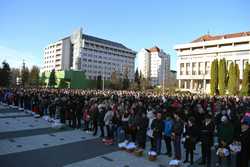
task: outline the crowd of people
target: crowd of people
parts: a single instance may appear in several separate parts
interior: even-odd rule
[[[237,161],[236,163],[237,167],[248,167],[248,163],[250,156],[250,98],[246,97],[216,97],[193,95],[157,95],[153,93],[147,93],[131,91],[111,91],[59,89],[50,89],[43,88],[39,89],[0,89],[0,102],[26,109],[31,110],[42,116],[47,115],[52,118],[59,119],[63,123],[73,128],[82,129],[96,136],[100,130],[100,136],[106,144],[118,143],[126,140],[136,143],[137,147],[141,149],[146,149],[146,141],[150,141],[150,150],[154,150],[159,155],[163,154],[174,159],[181,160],[185,163],[194,164],[194,150],[196,149],[197,143],[201,142],[201,160],[200,165],[204,165],[211,166],[212,147],[216,144],[217,150],[217,163],[218,167],[224,159],[230,163],[230,151],[228,156],[223,150],[230,150],[232,145],[238,145],[241,149],[236,153]],[[184,145],[186,155],[182,155],[182,144]],[[166,152],[162,152],[162,146],[166,146]]]

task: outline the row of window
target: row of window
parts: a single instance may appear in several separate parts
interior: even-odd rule
[[[250,44],[247,40],[246,42],[230,43],[220,44],[216,45],[204,46],[205,47],[201,46],[189,48],[186,48],[180,49],[180,52],[187,51],[202,50],[206,50],[220,48],[228,47],[237,46],[248,45]]]
[[[122,50],[109,47],[101,45],[99,45],[92,43],[86,42],[85,46],[88,48],[93,48],[101,50],[109,51],[113,52],[117,52],[121,54],[131,54],[131,52],[126,51]]]
[[[117,53],[110,52],[106,51],[97,50],[88,48],[84,48],[85,51],[87,51],[101,54],[110,55],[122,57],[129,58],[131,57],[126,55],[130,53],[124,53],[124,54],[119,52]]]
[[[45,54],[49,54],[59,52],[61,51],[61,49],[57,49],[55,50],[45,51]]]
[[[89,79],[97,80],[97,77],[99,76],[88,76]],[[110,80],[112,78],[110,77],[104,77],[104,80]]]
[[[46,50],[58,47],[62,45],[62,43],[57,43],[59,44],[55,44],[47,47],[44,49]]]
[[[199,72],[195,71],[190,72],[192,71],[180,71],[180,75],[204,75],[204,72],[202,71],[197,71]],[[205,75],[208,75],[209,74],[209,70],[206,70],[205,73]]]
[[[116,62],[129,64],[127,63],[132,64],[133,64],[133,59],[130,60],[126,59],[122,59],[110,57],[102,57],[98,56],[100,57],[97,56],[93,57],[95,56],[86,55],[84,56],[82,56],[82,61],[95,62],[97,62],[107,64],[111,62]],[[110,60],[110,62],[107,62],[107,60]],[[104,62],[102,61],[105,60]]]

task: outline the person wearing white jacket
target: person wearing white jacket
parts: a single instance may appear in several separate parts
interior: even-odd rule
[[[113,112],[111,109],[112,108],[109,108],[104,117],[104,120],[107,131],[107,139],[111,139],[112,137],[111,129],[112,125],[112,121],[114,113]]]

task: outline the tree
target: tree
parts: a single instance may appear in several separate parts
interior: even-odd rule
[[[239,92],[240,80],[240,72],[238,64],[235,65],[236,73],[236,93],[238,96]]]
[[[29,81],[31,86],[38,86],[39,84],[39,73],[40,71],[38,67],[37,66],[33,66],[30,72],[30,80]]]
[[[210,74],[211,75],[210,88],[210,94],[213,95],[217,93],[218,89],[218,60],[216,59],[212,62]]]
[[[103,76],[99,75],[97,77],[96,85],[97,89],[102,89],[102,77]]]
[[[141,88],[144,90],[146,90],[150,88],[151,84],[150,83],[150,79],[148,78],[144,78],[144,76],[141,80]]]
[[[20,70],[16,68],[12,68],[11,71],[11,86],[13,86],[13,87],[17,85],[18,84],[17,81],[19,80],[17,80],[20,76]]]
[[[117,90],[118,88],[119,90],[120,85],[118,84],[120,84],[118,76],[116,71],[113,71],[111,75],[111,86],[112,88]]]
[[[129,88],[130,84],[130,82],[128,76],[128,68],[125,68],[124,73],[123,79],[122,82],[122,86],[124,90],[127,90]]]
[[[249,89],[250,91],[249,86],[249,78],[250,70],[250,66],[247,62],[245,68],[243,72],[243,77],[241,91],[240,90],[241,95],[246,96],[250,95],[249,94]]]
[[[0,82],[0,86],[6,87],[10,86],[11,76],[11,72],[9,64],[5,61],[3,61],[2,64],[2,68],[0,68],[0,78],[1,78]]]
[[[42,72],[42,74],[40,78],[39,77],[39,82],[40,86],[45,86],[46,84],[45,80],[46,82],[46,77],[45,72]]]
[[[135,73],[135,77],[134,82],[138,84],[139,86],[140,82],[140,78],[138,68],[137,68]]]
[[[27,86],[29,82],[29,75],[30,77],[29,69],[27,67],[23,67],[21,71],[21,82],[23,87]]]
[[[226,65],[226,61],[224,58],[220,60],[219,65],[219,71],[218,75],[219,81],[218,80],[219,88],[219,94],[221,95],[225,95],[226,89],[226,84],[227,72]]]
[[[59,86],[57,87],[62,88],[68,88],[68,84],[65,79],[61,79],[59,83]]]
[[[50,74],[49,79],[48,86],[52,88],[54,88],[56,84],[56,80],[55,69],[53,69]]]
[[[237,75],[236,72],[236,68],[233,62],[232,62],[229,67],[229,72],[228,87],[228,91],[230,95],[236,95],[237,92],[236,87],[236,79]]]

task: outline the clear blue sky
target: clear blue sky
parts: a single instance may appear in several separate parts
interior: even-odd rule
[[[208,32],[211,34],[220,34],[246,31],[250,31],[250,0],[126,0],[122,1],[116,0],[42,0],[38,1],[24,0],[0,0],[0,59],[1,63],[5,59],[13,66],[20,67],[23,58],[27,62],[29,66],[36,65],[42,66],[43,47],[50,43],[68,35],[75,29],[79,27],[83,27],[84,33],[111,40],[123,43],[128,47],[138,52],[143,47],[147,48],[156,45],[171,55],[171,69],[176,69],[176,54],[172,47],[176,44],[189,42]]]

